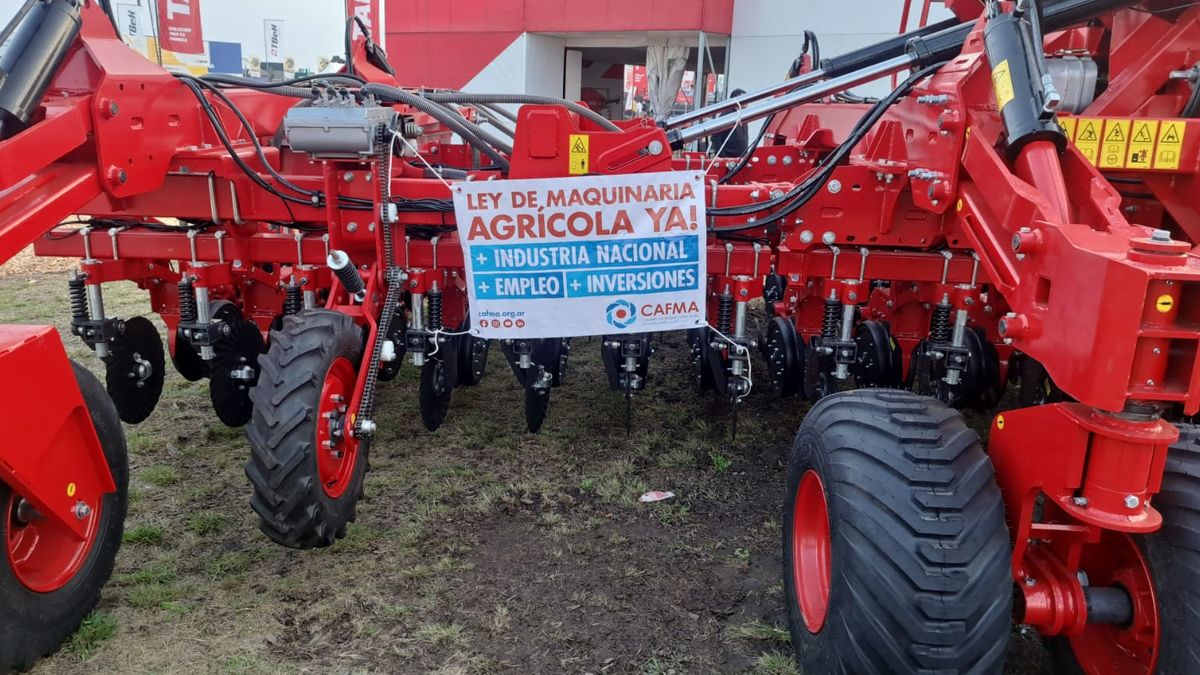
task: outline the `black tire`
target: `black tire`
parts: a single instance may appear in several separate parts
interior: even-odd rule
[[[1156,672],[1165,674],[1200,673],[1200,426],[1179,423],[1180,439],[1169,448],[1161,490],[1151,502],[1163,514],[1163,527],[1156,532],[1136,539],[1150,571],[1159,607],[1160,634]],[[1056,672],[1072,674],[1084,672],[1075,659],[1067,639],[1059,638],[1051,641],[1050,650],[1055,662]]]
[[[127,505],[128,465],[125,439],[117,411],[100,382],[82,366],[72,362],[72,366],[113,477],[117,490],[103,498],[96,539],[86,560],[72,579],[59,589],[44,593],[31,591],[16,578],[5,554],[0,557],[0,672],[28,669],[38,659],[56,652],[98,603],[102,588],[111,576],[116,555],[121,543]],[[6,541],[11,524],[6,516],[0,519],[0,542]],[[0,482],[0,504],[9,504],[10,489]]]
[[[1040,362],[1028,356],[1024,356],[1020,361],[1018,375],[1018,402],[1020,407],[1029,407],[1066,400],[1066,396],[1053,382]]]
[[[1011,623],[1010,547],[1001,494],[993,478],[993,468],[976,435],[957,412],[932,399],[894,390],[859,390],[826,397],[809,412],[799,430],[789,461],[784,533],[785,592],[792,640],[798,662],[806,673],[1002,672]],[[826,619],[814,633],[809,630],[798,600],[793,568],[794,509],[801,480],[811,469],[822,481],[829,517],[831,575]]]
[[[347,524],[353,521],[367,465],[367,441],[359,441],[358,457],[346,487],[338,498],[331,498],[322,487],[317,461],[318,399],[330,368],[339,357],[346,358],[357,368],[363,355],[362,332],[350,316],[329,310],[311,310],[285,318],[282,330],[272,334],[269,351],[259,359],[260,369],[258,384],[251,391],[254,412],[246,432],[252,455],[244,468],[254,490],[250,505],[260,518],[260,529],[272,540],[286,547],[302,549],[328,546],[345,535]]]

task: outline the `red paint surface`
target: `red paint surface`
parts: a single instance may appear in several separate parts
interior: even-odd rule
[[[200,13],[200,0],[157,0],[157,6],[159,29],[159,42],[164,50],[187,54],[201,54],[205,53]]]
[[[671,31],[704,31],[724,35],[731,33],[734,0],[611,0],[590,3],[559,0],[388,0],[386,45],[400,82],[406,85],[460,88],[481,71],[522,33],[557,33]]]

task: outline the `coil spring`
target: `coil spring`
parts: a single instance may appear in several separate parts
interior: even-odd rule
[[[334,268],[334,272],[346,290],[352,295],[356,295],[361,292],[365,291],[365,287],[362,278],[353,264],[348,264],[339,268]]]
[[[931,320],[930,335],[930,341],[933,343],[949,343],[951,336],[951,318],[952,306],[947,303],[938,303],[934,308]]]
[[[443,296],[442,291],[432,290],[428,292],[429,310],[428,314],[430,330],[435,331],[441,330],[443,326]]]
[[[302,291],[299,284],[291,283],[284,286],[284,292],[283,311],[285,315],[292,315],[299,314],[303,308],[303,300]]]
[[[72,317],[75,322],[87,321],[90,316],[85,287],[85,278],[82,276],[76,276],[68,280],[68,290]]]
[[[734,301],[732,295],[724,294],[718,297],[718,316],[717,325],[720,331],[728,334],[732,329],[732,320]]]
[[[842,305],[838,300],[830,299],[825,300],[822,324],[822,337],[828,340],[835,340],[839,338],[841,329],[841,317]]]
[[[179,305],[180,322],[185,323],[196,323],[198,320],[198,308],[194,290],[194,285],[190,277],[185,277],[178,283]]]

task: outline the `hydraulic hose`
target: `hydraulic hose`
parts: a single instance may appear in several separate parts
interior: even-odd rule
[[[479,94],[463,92],[431,92],[423,95],[429,100],[447,103],[473,104],[514,104],[555,105],[562,106],[596,124],[607,131],[617,132],[621,129],[607,119],[587,107],[575,102],[560,98],[544,96],[517,94]]]
[[[359,77],[337,73],[332,74],[312,75],[279,82],[263,82],[228,74],[210,73],[201,77],[202,80],[218,84],[271,91],[283,88],[308,88],[298,86],[309,82],[356,88],[361,86],[366,82]]]
[[[510,138],[515,138],[515,131],[504,123],[502,118],[489,107],[482,105],[475,105],[475,109],[481,114],[499,131]]]
[[[428,114],[452,129],[467,142],[487,155],[506,171],[509,166],[508,159],[495,148],[507,148],[511,154],[511,147],[477,126],[465,121],[460,117],[450,114],[438,103],[402,89],[385,85],[372,83],[364,86],[361,90],[363,95],[374,95],[380,98],[409,105]]]

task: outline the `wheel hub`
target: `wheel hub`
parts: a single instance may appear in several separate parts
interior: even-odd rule
[[[317,444],[321,451],[317,453],[318,474],[326,494],[332,498],[338,498],[345,492],[356,466],[359,440],[347,432],[353,421],[349,413],[348,398],[354,390],[357,373],[351,362],[344,357],[339,357],[331,365],[324,381],[318,405]]]
[[[72,580],[86,561],[99,529],[101,508],[90,509],[81,519],[86,521],[85,535],[81,540],[66,528],[40,514],[27,499],[10,492],[4,514],[7,521],[5,547],[7,561],[16,579],[30,591],[41,593],[57,591]]]
[[[822,481],[815,470],[809,469],[802,478],[795,498],[792,525],[792,565],[793,585],[803,620],[808,630],[814,634],[820,632],[826,620],[828,613],[831,578],[831,556],[832,546],[827,503]]]

